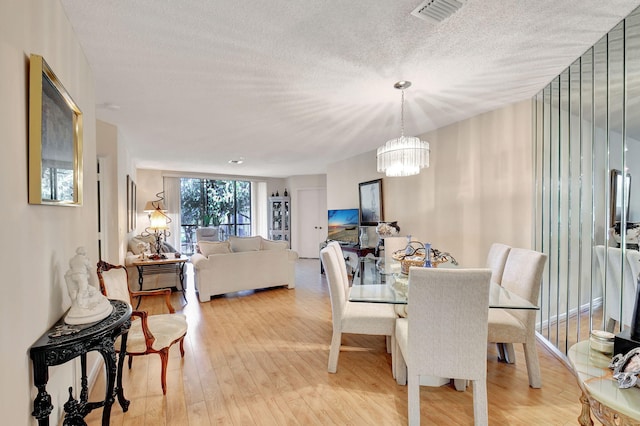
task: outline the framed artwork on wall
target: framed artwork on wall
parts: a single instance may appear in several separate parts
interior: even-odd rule
[[[359,183],[359,198],[360,226],[376,226],[379,222],[383,220],[382,189],[382,179],[377,179],[375,180]]]
[[[127,232],[131,232],[135,230],[136,226],[136,185],[135,183],[128,174],[126,178],[127,200]]]
[[[83,128],[82,113],[62,84],[45,61],[42,56],[31,54],[29,66],[29,137],[28,144],[29,162],[28,181],[29,203],[68,206],[78,206],[83,204],[82,179],[83,170],[82,137]]]

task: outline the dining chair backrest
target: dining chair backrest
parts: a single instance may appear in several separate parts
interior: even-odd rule
[[[343,315],[344,308],[348,297],[344,290],[345,285],[341,265],[344,266],[344,259],[338,256],[334,247],[327,246],[320,251],[321,260],[325,271],[325,275],[328,283],[332,312],[333,323],[340,322]]]
[[[415,374],[476,380],[486,377],[486,355],[488,320],[489,293],[491,274],[490,269],[447,269],[411,267],[409,273],[408,321],[407,364]]]
[[[336,241],[332,241],[328,243],[327,247],[333,249],[338,260],[339,260],[339,264],[337,266],[340,272],[342,278],[341,283],[345,292],[345,295],[348,300],[349,288],[349,280],[346,265],[346,261],[344,257],[344,253],[340,244]]]
[[[500,243],[493,243],[491,246],[487,256],[486,267],[492,269],[492,274],[491,281],[496,283],[501,284],[504,269],[509,252],[511,248],[510,246]]]
[[[519,248],[511,248],[505,266],[501,283],[504,288],[536,305],[538,305],[541,282],[545,266],[547,255],[543,253],[527,249]],[[534,327],[535,324],[536,310],[517,310],[511,309],[510,313],[522,321],[526,327]]]
[[[601,282],[603,295],[607,318],[605,320],[611,319],[620,322],[620,314],[619,305],[621,284],[620,279],[620,274],[609,266],[611,264],[608,260],[606,248],[604,245],[597,245],[594,248],[598,264],[598,268],[600,272],[599,278]]]
[[[625,254],[623,257],[623,252],[621,248],[613,247],[608,247],[608,259],[609,265],[608,270],[613,271],[617,285],[621,287],[621,297],[619,292],[617,297],[612,304],[612,309],[616,310],[619,317],[622,308],[621,319],[622,325],[631,326],[633,311],[635,305],[636,293],[636,285],[637,279],[634,279],[634,273],[630,263],[633,263],[635,268],[638,264],[635,253],[637,251],[630,249],[625,249]],[[607,303],[607,309],[609,309],[609,303]]]

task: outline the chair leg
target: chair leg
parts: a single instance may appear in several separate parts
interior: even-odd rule
[[[394,360],[396,352],[396,346],[395,337],[393,336],[388,336],[390,341],[389,345],[390,345],[391,362],[392,372],[392,376],[395,380],[396,376],[395,367],[395,361]]]
[[[465,391],[468,384],[468,380],[464,379],[454,379],[454,386],[456,390],[460,392],[464,392]]]
[[[421,376],[409,373],[408,376],[408,422],[409,426],[419,426],[420,424],[420,377]]]
[[[128,357],[128,367],[130,370],[132,366],[132,362],[133,358],[130,354]]]
[[[407,369],[406,362],[400,347],[394,338],[395,348],[394,353],[392,356],[392,364],[393,362],[392,370],[395,375],[396,381],[398,385],[407,385]]]
[[[541,388],[541,376],[538,357],[536,344],[535,337],[532,339],[530,339],[529,343],[523,343],[524,350],[527,369],[529,379],[529,383],[532,388]]]
[[[164,395],[166,395],[166,374],[169,355],[169,348],[165,348],[159,352],[158,353],[161,359],[161,383],[163,394]]]
[[[487,397],[486,378],[481,380],[473,380],[473,395],[474,417],[474,424],[478,426],[484,426],[488,425],[488,406]]]
[[[332,338],[329,355],[328,368],[328,373],[336,373],[341,343],[341,332],[334,330],[333,333]]]
[[[184,350],[184,335],[180,340],[180,349],[181,357],[184,358],[185,351]]]
[[[502,361],[511,364],[515,364],[516,360],[514,346],[513,348],[513,343],[497,343],[498,353],[498,358]]]
[[[386,338],[386,347],[387,353],[391,354],[392,352],[391,336],[385,336]]]

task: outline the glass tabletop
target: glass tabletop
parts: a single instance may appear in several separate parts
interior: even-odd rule
[[[349,295],[349,301],[356,302],[365,302],[395,304],[407,304],[408,284],[408,276],[401,273],[400,265],[398,261],[387,259],[386,265],[384,258],[364,257],[359,259],[359,267],[354,276],[353,283]],[[493,281],[490,287],[489,308],[522,309],[536,310],[540,308],[525,299],[509,291]]]

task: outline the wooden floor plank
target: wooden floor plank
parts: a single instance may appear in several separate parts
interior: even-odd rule
[[[160,384],[160,361],[157,355],[135,357],[132,369],[123,372],[125,394],[131,401],[129,412],[123,413],[117,402],[112,409],[112,425],[307,425],[403,425],[407,423],[407,388],[396,384],[391,374],[391,359],[382,336],[344,335],[336,374],[327,373],[328,352],[331,335],[331,307],[325,278],[319,274],[318,260],[300,259],[296,267],[297,285],[295,289],[278,288],[238,293],[214,298],[207,303],[200,303],[194,291],[191,264],[187,268],[188,290],[186,304],[179,293],[171,295],[175,308],[187,316],[189,329],[185,343],[185,358],[181,359],[178,346],[171,349],[167,377],[167,395],[162,395]],[[579,390],[572,373],[543,345],[538,344],[543,382],[543,389],[530,389],[521,345],[516,345],[516,364],[511,365],[498,362],[495,345],[487,344],[487,383],[490,423],[516,425],[554,425],[575,424],[580,411]],[[449,384],[438,388],[421,387],[421,413],[424,424],[473,425],[472,387],[459,393]],[[151,298],[140,307],[152,313],[163,312],[162,300]],[[91,393],[91,400],[100,400],[104,389],[104,379],[99,377]],[[101,410],[97,409],[86,417],[88,425],[101,425]]]

